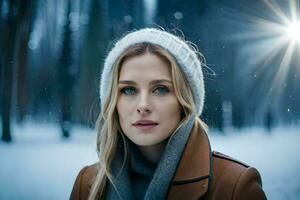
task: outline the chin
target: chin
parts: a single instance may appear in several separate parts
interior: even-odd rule
[[[150,138],[146,138],[140,137],[142,138],[129,138],[133,143],[139,146],[152,146],[160,143],[164,140],[151,140]]]
[[[159,143],[160,142],[150,141],[144,141],[146,140],[142,141],[132,140],[133,143],[139,146],[151,146]]]

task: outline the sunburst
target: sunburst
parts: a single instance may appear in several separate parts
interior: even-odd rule
[[[257,15],[249,15],[241,14],[246,17],[241,21],[245,31],[241,33],[234,35],[234,39],[241,43],[242,40],[244,45],[240,45],[241,47],[240,55],[245,59],[245,65],[252,66],[246,69],[242,68],[244,75],[254,74],[255,78],[260,76],[260,82],[252,82],[248,87],[256,96],[262,100],[260,109],[265,110],[271,104],[275,103],[275,107],[279,105],[285,87],[291,76],[291,72],[299,74],[300,72],[300,23],[299,0],[287,0],[279,2],[274,0],[263,0],[263,7],[266,9],[260,8],[263,12],[256,12]],[[252,98],[256,101],[257,101],[257,98]]]
[[[279,20],[278,22],[270,21],[265,21],[265,31],[272,33],[278,36],[273,38],[272,43],[277,46],[278,50],[277,50],[276,54],[282,53],[281,59],[279,59],[279,63],[277,67],[276,73],[274,77],[270,88],[266,98],[265,104],[266,104],[273,100],[274,101],[281,98],[282,93],[285,88],[287,80],[291,67],[299,65],[299,63],[293,63],[293,57],[299,57],[299,48],[297,43],[300,43],[300,32],[299,9],[299,3],[297,0],[293,0],[285,1],[288,5],[289,8],[287,12],[273,0],[265,0],[264,2],[267,6]],[[273,55],[269,55],[270,57],[275,56]]]

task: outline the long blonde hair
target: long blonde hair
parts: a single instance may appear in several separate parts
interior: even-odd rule
[[[124,61],[128,58],[149,53],[153,54],[158,56],[169,64],[171,71],[172,80],[175,91],[175,94],[182,109],[182,119],[177,128],[172,135],[191,117],[196,115],[196,109],[191,89],[188,84],[186,79],[173,56],[160,46],[148,43],[140,43],[129,47],[116,61],[113,67],[111,81],[108,90],[109,91],[101,112],[98,117],[96,125],[97,133],[97,149],[99,160],[99,168],[96,176],[93,181],[93,184],[90,191],[89,200],[96,200],[104,197],[107,181],[110,181],[114,187],[113,178],[110,167],[115,154],[118,141],[121,135],[124,146],[125,157],[124,158],[123,165],[124,165],[128,156],[128,147],[126,143],[125,137],[121,130],[119,123],[118,114],[116,108],[118,93],[118,82],[120,69]]]

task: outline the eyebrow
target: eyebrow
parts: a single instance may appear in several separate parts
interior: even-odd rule
[[[167,79],[157,79],[159,80],[154,80],[150,82],[150,85],[153,85],[165,82],[173,84],[171,83],[173,82]],[[134,81],[128,80],[120,80],[119,79],[118,84],[130,84],[135,85],[138,84]]]

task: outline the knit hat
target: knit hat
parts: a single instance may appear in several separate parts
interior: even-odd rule
[[[101,77],[100,94],[101,106],[103,109],[103,105],[108,94],[108,87],[112,77],[112,70],[114,65],[116,61],[123,52],[129,47],[135,44],[142,43],[148,43],[155,44],[160,46],[169,52],[176,60],[185,76],[188,83],[191,88],[197,111],[198,115],[200,116],[202,112],[203,108],[205,92],[204,85],[202,69],[201,63],[196,54],[195,51],[190,48],[185,41],[178,37],[165,31],[152,28],[144,28],[130,33],[126,35],[117,42],[111,50],[105,60],[104,66]]]

